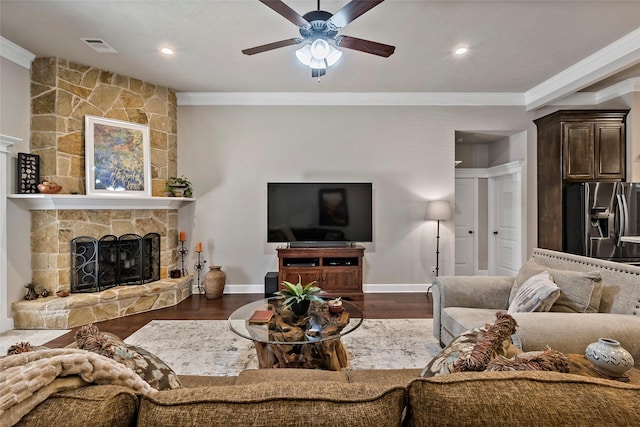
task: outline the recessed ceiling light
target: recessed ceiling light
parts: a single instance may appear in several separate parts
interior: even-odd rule
[[[457,55],[463,55],[467,53],[468,53],[469,49],[466,47],[459,47],[455,49],[454,52]]]
[[[160,49],[161,53],[165,54],[166,55],[172,55],[174,54],[174,50],[168,47],[164,47]]]

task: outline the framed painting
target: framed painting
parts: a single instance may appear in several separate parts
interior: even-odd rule
[[[85,159],[87,195],[142,196],[151,196],[150,134],[148,126],[112,119],[86,115],[85,120]]]

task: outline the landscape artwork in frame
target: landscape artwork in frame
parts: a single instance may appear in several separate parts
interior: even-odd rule
[[[147,196],[151,196],[150,137],[148,126],[123,121],[92,116],[85,116],[85,156],[87,195]]]

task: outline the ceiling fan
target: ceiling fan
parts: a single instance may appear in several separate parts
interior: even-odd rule
[[[302,38],[292,38],[242,50],[245,55],[252,55],[283,47],[304,43],[304,46],[296,51],[297,58],[304,64],[310,67],[312,71],[312,77],[320,77],[326,73],[326,69],[337,62],[343,53],[334,47],[340,47],[359,51],[387,58],[395,52],[395,46],[388,45],[345,35],[337,35],[338,31],[357,18],[385,0],[352,0],[342,8],[334,14],[320,9],[320,0],[318,0],[317,10],[310,11],[302,16],[288,6],[281,0],[258,0],[291,22],[299,27],[299,31]]]

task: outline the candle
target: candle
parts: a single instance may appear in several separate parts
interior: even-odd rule
[[[184,231],[180,231],[179,236],[179,240],[181,241],[185,241],[186,239],[186,233]]]
[[[196,252],[202,252],[202,244],[201,242],[197,242],[196,247]]]

